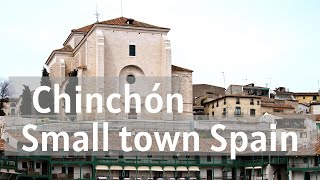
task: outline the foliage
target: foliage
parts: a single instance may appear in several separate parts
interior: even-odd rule
[[[28,116],[32,115],[32,96],[29,86],[24,85],[23,84],[24,88],[22,95],[22,100],[20,108],[21,115],[24,116]]]
[[[77,92],[76,89],[75,89],[78,84],[77,71],[78,70],[73,70],[73,71],[69,73],[69,81],[67,85],[66,84],[65,93],[68,94],[70,97],[70,113],[66,113],[66,114],[71,121],[72,119],[72,121],[76,119],[76,114],[77,116],[76,109],[76,96]]]
[[[52,111],[44,115],[53,115],[54,113],[54,95],[52,90],[48,92],[46,91],[44,91],[39,94],[39,103],[40,107],[45,108],[49,107],[51,110]],[[52,88],[52,84],[50,79],[49,74],[45,68],[43,68],[42,73],[42,77],[40,83],[41,86],[47,86],[51,88]],[[36,114],[42,114],[40,113],[36,112],[38,113]]]

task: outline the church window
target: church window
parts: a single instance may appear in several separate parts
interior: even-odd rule
[[[127,81],[127,83],[132,84],[134,84],[136,80],[134,75],[128,75],[126,79]]]
[[[129,56],[136,56],[136,50],[135,45],[129,45]]]

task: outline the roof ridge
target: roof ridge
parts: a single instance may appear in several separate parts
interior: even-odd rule
[[[72,29],[72,32],[77,32],[88,33],[95,24],[108,25],[123,26],[136,27],[149,28],[164,29],[168,29],[169,31],[169,28],[162,27],[153,25],[139,21],[132,19],[134,18],[119,17],[117,18],[111,19],[103,21],[98,22],[84,26],[80,28],[74,29]],[[132,20],[132,22],[130,23],[128,23],[128,20]]]

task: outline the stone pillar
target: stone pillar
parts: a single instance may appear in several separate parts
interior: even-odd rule
[[[104,42],[104,38],[103,31],[101,30],[96,30],[96,88],[95,92],[103,95],[104,93],[104,78],[105,74],[104,70],[105,68],[105,62]],[[95,119],[105,119],[105,113],[104,111],[105,107],[105,103],[102,103],[102,108],[103,112],[101,113],[97,113],[96,111]]]

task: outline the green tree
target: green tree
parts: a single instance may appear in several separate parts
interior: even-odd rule
[[[54,116],[54,97],[53,90],[52,90],[48,92],[46,91],[42,91],[39,95],[39,104],[41,108],[45,108],[49,107],[51,110],[51,112],[44,114],[40,114],[42,113],[37,112],[38,115],[45,117],[52,117],[53,114]],[[52,88],[52,84],[50,79],[49,74],[46,69],[47,68],[43,68],[42,73],[42,77],[40,83],[41,86],[47,86],[51,88]]]
[[[24,85],[23,84],[24,88],[22,95],[22,100],[20,108],[20,111],[22,116],[31,116],[32,114],[32,96],[29,86]]]
[[[78,80],[77,75],[78,74],[77,70],[73,70],[73,71],[69,73],[69,81],[67,85],[66,84],[65,93],[68,94],[70,97],[70,113],[66,113],[66,114],[71,121],[74,121],[76,118],[77,113],[76,112],[76,96],[77,92],[75,88],[78,84]]]

